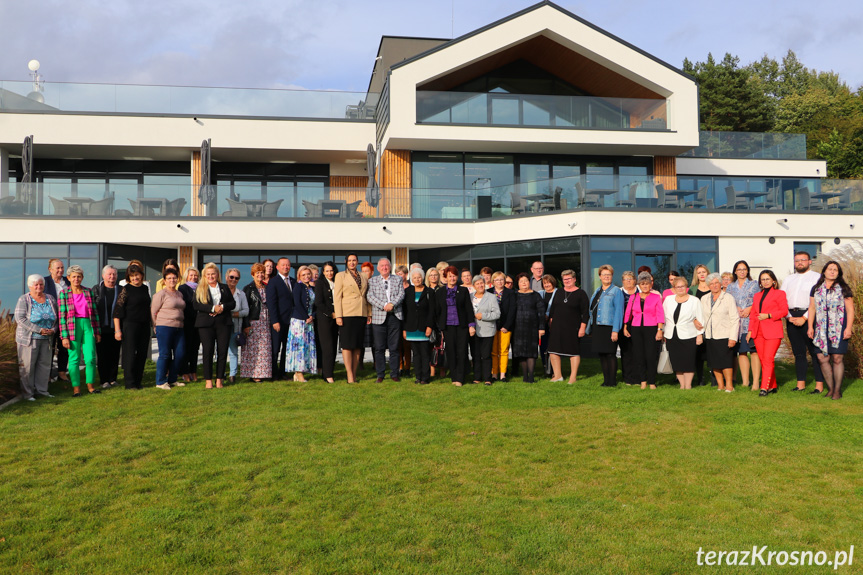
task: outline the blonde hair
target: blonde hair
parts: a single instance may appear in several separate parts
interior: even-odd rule
[[[193,271],[198,275],[198,279],[199,281],[201,275],[199,271],[196,267],[192,266],[188,266],[183,273],[182,282],[182,283],[186,283],[187,279],[188,281],[188,276],[189,272]]]
[[[693,273],[693,277],[691,282],[690,287],[698,285],[698,270],[703,268],[709,275],[710,271],[706,265],[702,264],[699,264],[695,266]]]
[[[434,273],[437,275],[437,285],[440,286],[441,284],[441,275],[439,270],[435,267],[436,268],[432,268],[426,273],[424,282],[426,286],[431,288],[430,279],[431,274]]]
[[[219,270],[215,263],[211,262],[205,264],[202,270],[198,285],[196,289],[196,300],[200,303],[206,304],[212,301],[210,297],[209,286],[204,277],[208,269],[212,269],[215,270],[217,283],[221,282]]]
[[[599,267],[597,273],[600,276],[603,271],[608,270],[612,275],[614,274],[614,270],[612,266],[607,264],[606,264]]]
[[[685,287],[688,283],[684,276],[677,276],[672,282],[672,287],[674,287],[682,283]]]
[[[302,284],[301,276],[303,272],[303,271],[307,270],[310,272],[310,276],[312,276],[313,275],[312,270],[310,266],[302,265],[297,269],[296,274],[297,281]],[[310,281],[314,278],[310,277]]]
[[[448,263],[444,261],[439,261],[435,267],[439,272],[443,272],[441,271],[450,266]]]

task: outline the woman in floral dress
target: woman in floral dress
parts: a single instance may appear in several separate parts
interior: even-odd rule
[[[312,271],[306,266],[302,266],[297,270],[298,283],[293,290],[294,305],[291,319],[286,362],[286,372],[294,372],[293,381],[305,382],[304,373],[315,373],[317,364],[314,325],[315,292],[311,285]]]
[[[251,274],[254,280],[243,288],[249,305],[249,314],[243,320],[243,332],[247,340],[242,347],[240,377],[250,378],[256,382],[272,377],[272,364],[271,335],[266,302],[266,273],[265,266],[259,262],[251,266]]]

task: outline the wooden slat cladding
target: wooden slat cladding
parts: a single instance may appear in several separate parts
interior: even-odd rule
[[[201,151],[192,151],[191,166],[191,178],[192,182],[191,189],[191,198],[190,205],[193,216],[206,216],[206,206],[199,201],[198,193],[201,183],[202,170],[201,157]]]
[[[411,217],[411,159],[409,150],[385,150],[381,159],[378,181],[381,188],[385,188],[384,197],[384,215],[394,217]]]
[[[365,200],[366,188],[368,179],[364,176],[330,176],[330,199],[337,200],[344,200],[348,203],[359,201],[358,212],[361,212],[364,216],[371,217],[376,214],[376,210],[368,205]]]
[[[182,275],[181,279],[185,279],[185,275],[187,268],[195,266],[194,255],[194,246],[179,246],[178,251],[178,262]]]
[[[665,189],[677,189],[676,162],[676,157],[672,157],[654,156],[654,167],[655,183],[663,185]]]
[[[661,95],[544,36],[540,35],[420,86],[417,90],[446,91],[517,60],[524,60],[536,66],[593,96],[631,98],[664,99]]]
[[[408,247],[395,247],[394,250],[395,255],[395,259],[394,266],[404,265],[407,266],[409,265],[408,260]]]

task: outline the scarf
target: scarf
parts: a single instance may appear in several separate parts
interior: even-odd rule
[[[355,271],[357,270],[347,270],[351,276],[356,282],[359,290],[360,289],[361,291],[361,279],[358,272]]]
[[[197,289],[198,283],[199,282],[186,282],[185,286],[186,285],[189,286],[193,291]]]
[[[826,356],[830,347],[837,347],[842,339],[846,313],[841,286],[835,283],[831,289],[827,289],[826,285],[822,283],[815,292],[815,308],[816,316],[815,320],[813,344]]]

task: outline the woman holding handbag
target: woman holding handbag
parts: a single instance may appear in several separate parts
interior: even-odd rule
[[[763,270],[759,276],[759,284],[762,290],[753,296],[752,310],[749,319],[749,329],[746,340],[754,343],[761,361],[761,389],[758,396],[764,397],[771,393],[777,393],[777,386],[775,378],[775,356],[779,348],[784,334],[782,321],[789,313],[786,293],[779,289],[780,284],[771,270]]]

